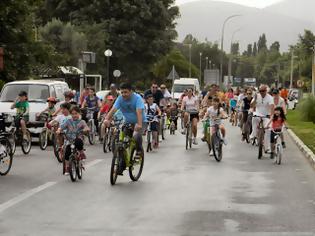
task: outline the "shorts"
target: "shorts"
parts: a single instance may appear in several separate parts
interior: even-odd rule
[[[151,121],[150,127],[151,131],[155,131],[153,132],[158,131],[159,127],[159,123],[155,121],[153,121],[152,123]]]
[[[23,120],[24,120],[26,124],[29,120],[29,116],[16,116],[15,121],[14,119],[15,126],[16,128],[20,128],[20,121]]]
[[[275,142],[275,136],[277,135],[272,129],[270,136],[270,141],[273,145]],[[281,130],[274,130],[277,132],[281,132]]]
[[[199,115],[197,112],[196,114],[194,113],[192,114],[190,114],[190,121],[191,121],[196,118],[199,122]]]

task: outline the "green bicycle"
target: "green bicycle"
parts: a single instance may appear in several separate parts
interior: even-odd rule
[[[142,173],[144,162],[144,152],[142,151],[140,156],[136,155],[136,143],[134,138],[132,137],[133,133],[133,126],[129,124],[121,124],[118,130],[115,134],[114,140],[115,146],[114,144],[113,157],[111,166],[110,177],[110,181],[111,185],[115,185],[118,175],[122,175],[124,170],[128,168],[130,177],[132,181],[138,181]]]

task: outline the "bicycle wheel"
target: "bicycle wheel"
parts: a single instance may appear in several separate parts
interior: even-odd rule
[[[151,136],[151,131],[148,131],[147,134],[147,147],[146,151],[148,152],[152,151]]]
[[[186,133],[186,150],[188,150],[189,144],[189,128],[187,128]]]
[[[24,154],[29,154],[32,145],[31,144],[32,141],[31,136],[28,130],[27,133],[28,134],[26,134],[28,138],[27,140],[23,139],[21,144],[22,150]]]
[[[14,133],[12,134],[8,137],[8,141],[9,140],[11,147],[11,152],[12,156],[14,155],[16,150],[16,146],[15,133]]]
[[[69,166],[70,178],[72,182],[75,182],[77,178],[77,167],[76,163],[75,158],[72,153],[71,156],[69,158]]]
[[[76,172],[78,179],[82,179],[83,175],[83,165],[82,160],[78,160],[80,161],[77,161],[76,170]]]
[[[281,165],[282,160],[282,156],[283,150],[281,144],[278,144],[276,148],[276,163],[279,165]]]
[[[39,138],[39,145],[41,150],[45,150],[47,148],[48,144],[47,131],[48,133],[47,129],[44,128],[42,132],[40,133]]]
[[[189,147],[191,150],[192,146],[192,128],[190,123],[189,128]]]
[[[110,177],[110,181],[111,185],[115,185],[117,179],[119,168],[119,152],[118,150],[114,150],[111,166]]]
[[[258,153],[258,159],[261,159],[263,155],[263,151],[264,147],[263,143],[264,137],[264,133],[260,131],[259,133],[258,131],[258,141],[257,139],[258,143],[258,150],[259,148]]]
[[[218,163],[219,162],[222,160],[222,143],[218,136],[215,134],[213,134],[212,137],[212,149],[214,157]]]
[[[109,139],[108,134],[108,129],[103,138],[103,152],[106,153],[108,152],[108,137]]]
[[[88,137],[88,138],[90,145],[94,145],[95,141],[95,136],[94,125],[95,124],[91,123],[95,121],[89,121],[88,126],[90,130]]]
[[[57,140],[57,138],[54,134],[53,141],[53,146],[54,154],[58,162],[60,163],[64,162],[61,160],[63,159],[61,155],[60,157],[60,148],[61,148]]]
[[[142,150],[140,157],[139,156],[136,160],[136,150],[134,147],[131,152],[131,156],[130,161],[131,161],[131,165],[129,168],[129,175],[132,181],[138,181],[141,175],[143,170],[144,160],[144,153]]]
[[[3,157],[0,157],[0,175],[3,176],[8,174],[11,168],[13,160],[13,155],[12,153],[10,141],[7,139],[4,139],[0,140],[0,145],[3,145],[4,149],[5,147],[5,152]]]

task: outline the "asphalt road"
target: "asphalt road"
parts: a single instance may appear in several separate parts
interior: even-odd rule
[[[266,157],[261,160],[257,160],[257,148],[241,142],[238,128],[228,126],[228,144],[224,149],[224,156],[221,163],[217,163],[214,158],[207,155],[206,145],[201,142],[191,150],[186,151],[184,147],[184,136],[178,133],[174,136],[168,136],[158,151],[145,156],[144,172],[139,182],[131,182],[127,173],[122,177],[118,178],[116,186],[111,186],[109,180],[111,154],[104,155],[100,145],[92,146],[86,145],[88,159],[83,181],[72,183],[69,177],[61,176],[61,167],[53,157],[52,148],[44,152],[33,146],[30,156],[23,156],[18,146],[12,169],[8,176],[0,177],[0,235],[134,235],[268,235],[315,235],[315,173],[303,156],[290,139],[286,137],[288,147],[285,151],[285,158],[281,166],[276,166]]]

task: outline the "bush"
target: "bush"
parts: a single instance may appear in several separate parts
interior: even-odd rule
[[[315,98],[314,96],[310,96],[302,100],[298,107],[298,111],[300,112],[302,120],[305,121],[311,122],[315,123]]]

